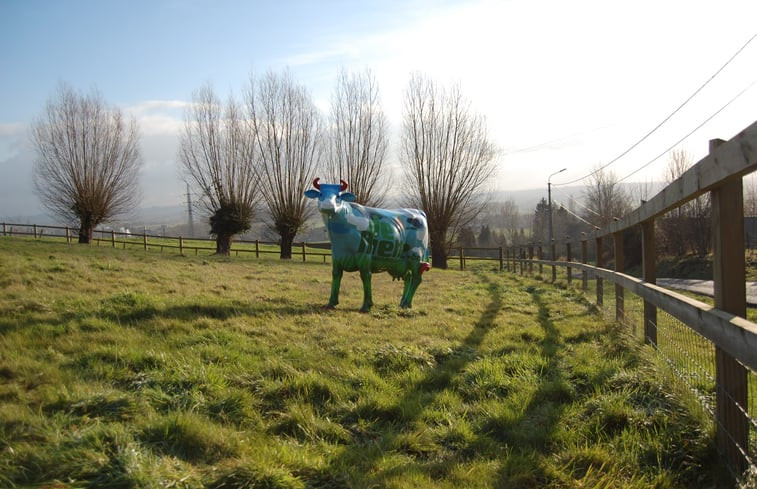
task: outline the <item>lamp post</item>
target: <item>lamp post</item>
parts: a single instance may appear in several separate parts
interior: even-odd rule
[[[551,177],[562,172],[568,168],[564,168],[548,176],[548,214],[549,220],[548,224],[549,236],[549,242],[550,250],[552,245],[553,239],[553,230],[552,211],[551,188],[551,183],[550,181]],[[555,260],[555,256],[551,256],[551,260]]]

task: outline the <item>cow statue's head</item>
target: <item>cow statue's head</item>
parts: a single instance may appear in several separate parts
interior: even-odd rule
[[[317,198],[319,211],[325,214],[332,214],[338,212],[343,202],[353,202],[357,199],[355,195],[346,191],[348,183],[341,179],[339,184],[333,184],[319,183],[320,178],[316,178],[313,182],[314,189],[310,189],[305,192],[305,196],[309,198]]]

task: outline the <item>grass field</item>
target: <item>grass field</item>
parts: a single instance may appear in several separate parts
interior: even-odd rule
[[[630,341],[574,289],[556,288],[527,277],[497,272],[493,265],[463,271],[427,271],[410,311],[397,308],[402,288],[387,275],[374,275],[374,311],[358,314],[363,295],[355,273],[344,276],[340,308],[333,312],[321,310],[329,295],[330,267],[321,263],[282,262],[273,258],[191,256],[2,238],[0,248],[0,486],[64,488],[333,488],[484,487],[623,488],[728,487],[728,479],[717,461],[711,424],[647,350]]]

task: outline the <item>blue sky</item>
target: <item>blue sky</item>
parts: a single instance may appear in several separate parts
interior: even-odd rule
[[[395,131],[399,128],[403,93],[410,73],[418,71],[443,84],[458,83],[476,111],[486,115],[491,135],[503,150],[492,188],[511,190],[546,186],[546,176],[563,167],[569,168],[552,182],[576,180],[622,153],[680,105],[757,32],[757,3],[752,0],[724,0],[716,3],[697,0],[615,2],[587,0],[354,1],[82,1],[0,0],[0,217],[33,214],[42,210],[31,192],[31,163],[35,155],[29,141],[29,125],[62,80],[83,91],[96,87],[108,102],[137,117],[142,133],[144,206],[180,204],[183,188],[177,172],[176,147],[184,109],[193,91],[210,81],[220,94],[241,93],[251,72],[290,69],[327,115],[330,95],[340,68],[359,72],[369,67],[377,77],[385,110]],[[621,178],[660,154],[757,79],[757,43],[756,39],[669,122],[609,168]],[[757,85],[746,92],[682,144],[697,161],[706,154],[709,138],[728,139],[757,119]],[[667,160],[664,156],[631,180],[659,180]]]

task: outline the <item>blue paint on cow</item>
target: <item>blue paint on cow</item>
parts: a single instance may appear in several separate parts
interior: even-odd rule
[[[319,178],[313,181],[314,188],[305,192],[306,197],[316,199],[332,244],[332,283],[330,300],[326,307],[332,308],[337,305],[341,278],[344,271],[360,271],[365,297],[360,311],[367,312],[372,307],[371,273],[386,271],[394,278],[404,280],[405,284],[400,306],[410,308],[416,290],[422,280],[422,273],[430,269],[428,258],[428,229],[425,212],[417,209],[399,209],[391,210],[367,207],[354,203],[355,195],[346,191],[347,183],[342,180],[340,184],[319,184]]]

